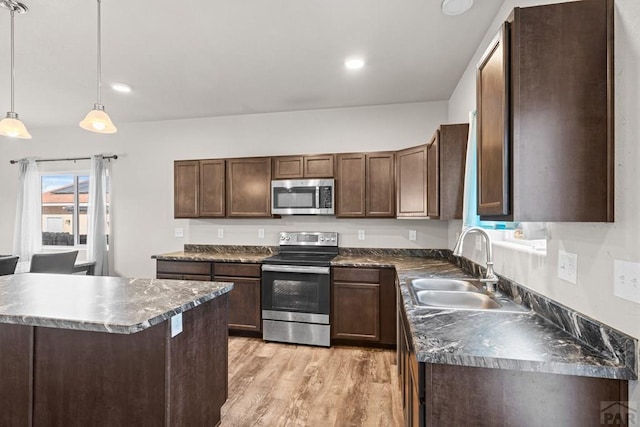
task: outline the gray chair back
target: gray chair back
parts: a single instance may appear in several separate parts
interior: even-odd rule
[[[14,274],[19,258],[19,256],[9,255],[0,255],[0,276],[5,275],[9,275]]]
[[[51,253],[33,254],[31,261],[30,272],[35,273],[73,274],[74,265],[79,251],[77,251]]]

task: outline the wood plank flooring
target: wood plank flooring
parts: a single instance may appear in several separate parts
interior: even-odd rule
[[[403,422],[401,394],[398,382],[395,351],[342,346],[327,348],[265,342],[255,338],[229,337],[229,397],[222,409],[222,427],[249,426],[401,426]]]

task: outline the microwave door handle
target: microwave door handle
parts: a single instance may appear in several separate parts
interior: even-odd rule
[[[262,271],[274,272],[291,273],[315,274],[330,275],[330,267],[300,266],[276,265],[262,265]]]
[[[320,197],[321,187],[317,186],[319,187],[316,187],[315,196],[315,208],[320,208]]]

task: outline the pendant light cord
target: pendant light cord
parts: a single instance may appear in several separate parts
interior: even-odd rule
[[[12,9],[10,10],[11,20],[11,108],[10,112],[14,112],[14,81],[15,77],[14,54],[14,10]]]
[[[98,5],[97,12],[97,32],[98,30],[97,39],[97,103],[101,106],[101,0],[97,0]]]

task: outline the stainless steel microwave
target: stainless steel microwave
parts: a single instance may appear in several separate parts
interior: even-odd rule
[[[334,179],[299,179],[297,180],[276,180],[272,181],[271,186],[272,214],[289,215],[334,215],[335,195],[334,187],[335,182]]]

